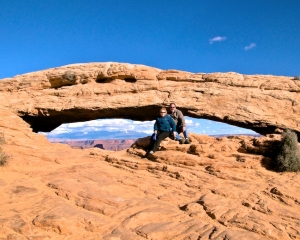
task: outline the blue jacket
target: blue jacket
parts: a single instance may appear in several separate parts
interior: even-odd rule
[[[166,114],[164,117],[158,117],[154,125],[154,130],[169,132],[172,128],[172,131],[176,131],[176,126],[174,120],[170,116]]]

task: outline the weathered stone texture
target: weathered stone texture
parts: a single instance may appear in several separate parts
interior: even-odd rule
[[[281,240],[300,239],[300,173],[277,173],[270,169],[271,158],[268,154],[274,143],[280,140],[280,135],[273,134],[260,137],[236,136],[217,138],[190,133],[191,144],[181,144],[168,138],[161,143],[160,150],[148,158],[143,158],[145,152],[142,148],[148,144],[150,136],[137,140],[129,149],[115,152],[98,149],[73,149],[65,144],[51,143],[42,135],[34,133],[30,127],[36,130],[51,129],[60,123],[108,117],[125,117],[142,120],[151,119],[157,114],[159,108],[174,101],[186,115],[223,121],[265,132],[275,132],[287,127],[299,132],[298,107],[299,99],[299,82],[287,77],[259,76],[246,76],[235,73],[194,74],[175,70],[165,71],[138,65],[111,63],[94,63],[73,65],[23,75],[0,81],[0,132],[4,133],[5,143],[0,146],[10,157],[6,166],[0,167],[0,239],[129,239],[227,239],[231,240],[242,239],[274,239]]]
[[[162,142],[160,151],[148,158],[141,158],[146,152],[140,148],[148,143],[150,136],[140,139],[127,150],[116,152],[102,150],[98,148],[80,150],[71,148],[65,144],[52,144],[42,135],[31,132],[28,124],[9,110],[0,108],[0,131],[4,133],[6,143],[0,147],[11,156],[6,166],[0,168],[0,188],[1,192],[0,209],[0,239],[147,239],[231,239],[275,239],[279,240],[300,239],[300,199],[299,195],[300,185],[300,175],[296,173],[278,173],[268,170],[270,160],[264,156],[271,142],[279,140],[281,136],[275,135],[256,138],[248,136],[236,136],[217,138],[190,133],[191,144],[181,144],[168,138]]]
[[[174,101],[186,116],[209,119],[218,121],[250,129],[262,134],[274,133],[287,128],[294,130],[299,134],[300,130],[299,110],[300,96],[300,82],[289,77],[265,75],[244,75],[232,72],[226,73],[192,73],[175,70],[162,70],[146,66],[121,63],[91,63],[87,64],[75,64],[17,76],[0,81],[0,105],[14,110],[26,121],[31,124],[34,131],[50,131],[61,124],[67,122],[85,121],[95,119],[117,117],[138,120],[153,120],[159,108]]]

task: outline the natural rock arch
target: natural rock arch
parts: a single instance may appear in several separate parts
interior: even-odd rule
[[[104,63],[74,64],[56,68],[20,75],[0,81],[0,106],[12,109],[29,124],[35,132],[42,131],[50,131],[64,123],[83,121],[105,118],[125,118],[135,120],[153,120],[162,106],[168,106],[170,102],[175,102],[186,116],[213,120],[253,130],[261,134],[274,133],[287,128],[293,130],[299,135],[300,131],[299,109],[300,97],[300,81],[294,80],[290,77],[265,75],[244,75],[232,72],[226,73],[192,73],[175,70],[163,70],[142,65],[109,62]]]

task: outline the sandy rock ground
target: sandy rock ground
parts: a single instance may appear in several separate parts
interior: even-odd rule
[[[278,173],[268,169],[269,160],[261,155],[268,141],[272,141],[272,136],[257,138],[243,136],[216,138],[203,135],[190,134],[192,143],[187,145],[168,139],[162,142],[160,151],[148,158],[143,158],[145,152],[141,147],[147,143],[148,138],[140,139],[129,149],[115,152],[98,149],[74,149],[62,144],[52,144],[43,136],[32,132],[28,124],[7,109],[1,109],[0,130],[4,133],[6,142],[2,147],[5,152],[11,156],[7,165],[0,168],[0,239],[103,239],[107,240],[148,239],[300,239],[300,173]]]

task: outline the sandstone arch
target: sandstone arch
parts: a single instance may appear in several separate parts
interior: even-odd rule
[[[185,115],[196,118],[203,118],[226,123],[253,130],[261,134],[273,133],[286,128],[293,130],[299,135],[300,131],[299,109],[300,97],[300,81],[294,80],[290,77],[265,75],[244,75],[232,72],[226,73],[192,73],[175,70],[163,70],[142,65],[109,62],[102,63],[74,64],[56,68],[20,75],[0,81],[0,106],[12,109],[29,124],[35,132],[42,131],[50,131],[64,123],[92,120],[102,118],[126,118],[134,120],[152,120],[157,114],[159,108],[167,105],[171,102],[176,102]]]

